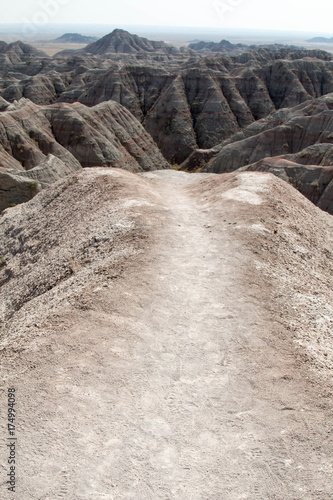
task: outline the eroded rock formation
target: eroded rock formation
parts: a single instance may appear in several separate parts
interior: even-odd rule
[[[78,101],[90,107],[111,99],[123,105],[145,126],[169,162],[181,163],[196,149],[210,149],[245,127],[279,109],[293,107],[306,101],[333,92],[333,64],[331,54],[318,50],[309,51],[290,47],[271,47],[242,48],[242,54],[227,55],[216,52],[206,55],[193,51],[178,51],[165,43],[151,41],[128,33],[123,30],[117,30],[79,51],[64,51],[50,59],[38,51],[29,59],[23,54],[6,61],[6,72],[0,71],[2,78],[0,96],[10,103],[25,96],[37,104],[49,104],[61,101],[71,103]]]
[[[332,214],[333,214],[333,166],[302,165],[281,157],[274,157],[272,158],[266,158],[255,163],[239,169],[239,171],[254,171],[269,172],[291,184],[307,198],[320,208]]]
[[[105,165],[144,170],[167,165],[159,153],[171,164],[181,164],[181,168],[191,171],[227,172],[254,164],[266,158],[278,156],[300,165],[332,166],[333,144],[333,63],[331,54],[318,50],[308,50],[277,45],[261,47],[236,46],[238,53],[233,53],[234,46],[225,41],[219,45],[219,52],[214,44],[209,45],[210,54],[188,50],[178,51],[163,42],[153,42],[121,30],[117,30],[78,51],[64,51],[51,58],[20,42],[0,47],[1,66],[0,111],[4,120],[7,112],[24,113],[10,103],[26,98],[43,108],[36,114],[39,123],[27,134],[14,125],[8,141],[3,132],[2,166],[17,170],[35,167],[50,154],[67,163],[73,158],[84,166]],[[20,124],[28,121],[20,117]]]
[[[0,188],[2,192],[1,210],[10,204],[28,200],[30,194],[35,194],[35,186],[43,187],[68,174],[85,167],[101,166],[118,167],[133,171],[140,171],[167,168],[168,164],[144,128],[127,109],[113,101],[104,102],[97,106],[89,108],[80,103],[70,104],[56,104],[49,106],[39,106],[28,100],[24,99],[10,106],[0,114],[0,169],[2,173]]]

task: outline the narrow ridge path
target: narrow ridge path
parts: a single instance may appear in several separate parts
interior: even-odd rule
[[[132,404],[124,409],[124,414],[131,413],[131,430],[126,434],[118,456],[126,454],[129,464],[136,456],[137,462],[133,469],[119,470],[119,494],[114,498],[141,498],[183,500],[204,500],[330,498],[327,474],[330,464],[325,454],[314,450],[318,431],[325,434],[321,409],[307,407],[307,382],[297,370],[290,344],[274,339],[274,330],[281,327],[270,319],[259,300],[245,289],[240,273],[246,262],[242,250],[227,231],[221,231],[223,214],[201,206],[187,189],[203,177],[177,172],[159,172],[148,175],[166,203],[167,215],[159,235],[151,268],[142,272],[142,283],[135,292],[140,298],[141,312],[135,311],[135,331],[141,339],[136,351],[143,354],[137,359],[136,374],[127,381],[132,388]]]
[[[94,307],[80,316],[61,336],[57,334],[38,353],[46,359],[38,377],[32,369],[15,380],[20,402],[20,492],[15,500],[59,499],[74,500],[269,500],[333,499],[332,463],[328,440],[331,423],[304,371],[297,367],[291,340],[276,333],[282,328],[277,318],[271,318],[260,297],[256,295],[257,286],[249,287],[243,280],[248,258],[245,247],[233,238],[231,228],[238,218],[225,222],[226,215],[216,208],[201,204],[189,189],[205,177],[178,172],[164,171],[143,175],[161,197],[163,208],[156,216],[158,220],[154,246],[140,269],[134,263],[123,279],[115,282],[113,288],[93,292]]]

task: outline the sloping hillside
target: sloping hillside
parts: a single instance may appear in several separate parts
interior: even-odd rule
[[[17,103],[10,106],[0,114],[0,191],[2,195],[0,203],[0,211],[12,204],[26,201],[34,196],[38,190],[60,178],[84,167],[106,166],[123,168],[128,170],[139,171],[168,168],[168,164],[161,154],[153,140],[141,125],[127,109],[113,101],[105,102],[97,106],[90,108],[78,103],[72,104],[57,104],[50,106],[39,106],[27,100],[23,99]]]
[[[333,492],[331,468],[332,386],[333,349],[331,339],[332,315],[332,217],[321,211],[285,182],[268,173],[188,174],[169,170],[135,174],[116,169],[86,169],[52,186],[27,203],[7,210],[0,219],[1,289],[1,388],[15,387],[19,408],[20,480],[17,484],[17,498],[65,498],[69,500],[100,498],[202,499],[203,493],[208,498],[238,498],[331,499]],[[3,429],[8,416],[3,404],[0,413]],[[1,447],[2,464],[5,460],[6,446]]]

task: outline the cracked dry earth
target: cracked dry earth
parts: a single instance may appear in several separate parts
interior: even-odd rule
[[[16,500],[103,500],[144,500],[333,499],[332,454],[332,420],[329,365],[322,376],[288,327],[288,318],[281,318],[280,304],[271,305],[272,290],[266,278],[253,266],[254,254],[247,235],[259,229],[254,239],[260,243],[264,229],[274,239],[273,226],[255,223],[264,206],[266,180],[279,188],[285,185],[268,174],[240,174],[247,187],[240,189],[237,174],[227,174],[227,184],[218,201],[202,190],[215,178],[214,174],[190,174],[168,171],[140,176],[156,194],[156,204],[133,199],[126,202],[141,217],[150,213],[154,242],[132,260],[121,277],[94,289],[82,310],[67,309],[48,337],[39,336],[7,362],[5,387],[13,385],[17,392],[18,453],[17,458],[17,493],[7,496]],[[331,217],[313,208],[326,222]]]

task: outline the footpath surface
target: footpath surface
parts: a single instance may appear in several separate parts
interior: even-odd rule
[[[160,195],[163,208],[158,219],[154,246],[144,262],[130,268],[119,284],[95,292],[95,306],[73,322],[64,323],[64,332],[45,342],[34,355],[40,360],[37,366],[12,379],[17,390],[19,433],[17,494],[7,496],[16,500],[58,499],[75,500],[235,500],[239,499],[264,500],[333,499],[332,457],[329,439],[333,417],[322,404],[318,390],[295,360],[294,346],[280,331],[282,327],[277,318],[271,317],[264,306],[265,292],[257,282],[248,289],[242,280],[248,266],[240,243],[233,239],[231,229],[237,222],[237,215],[229,220],[215,208],[200,204],[193,193],[196,176],[179,172],[158,172],[144,175]]]

